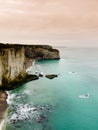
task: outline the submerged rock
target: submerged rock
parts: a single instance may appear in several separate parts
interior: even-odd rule
[[[40,123],[47,121],[47,117],[44,115],[40,115],[40,116],[37,122]]]
[[[20,122],[24,122],[26,121],[31,122],[31,119],[33,124],[35,123],[39,123],[37,124],[41,123],[42,124],[48,121],[48,116],[51,111],[49,110],[51,110],[51,106],[47,105],[37,106],[33,106],[30,104],[13,104],[13,105],[9,107],[8,111],[7,120],[6,118],[6,123],[10,123],[14,125],[15,123],[15,125],[19,123]]]
[[[51,79],[56,78],[54,77],[58,77],[58,75],[56,74],[48,74],[50,75],[46,75],[45,77]]]

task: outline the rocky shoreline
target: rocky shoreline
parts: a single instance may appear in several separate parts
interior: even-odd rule
[[[52,60],[56,59],[59,60],[60,58],[59,50],[55,49],[52,48],[54,47],[47,45],[29,45],[13,44],[4,44],[0,43],[0,89],[3,90],[10,90],[19,86],[17,83],[19,84],[19,80],[20,82],[20,86],[22,82],[27,81],[30,79],[31,81],[31,77],[26,76],[26,69],[31,66],[34,59],[39,60]]]
[[[0,91],[0,125],[3,119],[4,119],[4,115],[8,107],[7,99],[8,95],[7,92],[4,91]]]
[[[4,119],[4,115],[8,107],[7,99],[8,95],[6,92],[6,90],[10,90],[18,88],[21,85],[32,80],[37,80],[39,77],[36,75],[29,75],[26,73],[26,69],[31,66],[32,66],[32,62],[36,59],[37,60],[52,60],[56,59],[59,60],[60,58],[59,51],[57,49],[53,49],[52,46],[44,45],[30,45],[8,44],[4,44],[0,43],[0,125],[3,119]],[[45,77],[47,77],[51,79],[54,79],[52,78],[57,77],[57,75],[49,75]]]
[[[30,75],[26,73],[24,76],[20,75],[21,76],[16,77],[16,79],[14,79],[14,80],[10,82],[5,84],[5,86],[3,86],[2,90],[4,90],[7,91],[5,90],[9,91],[15,89],[16,89],[22,85],[23,84],[30,81],[39,79],[40,78],[36,75]]]

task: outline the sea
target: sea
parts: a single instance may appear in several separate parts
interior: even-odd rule
[[[5,117],[3,123],[2,130],[98,130],[98,48],[94,47],[70,47],[60,46],[62,47],[58,47],[60,54],[61,59],[59,60],[47,60],[37,61],[33,64],[32,71],[41,71],[44,75],[49,74],[57,74],[58,76],[53,79],[49,79],[44,76],[39,78],[38,80],[28,82],[16,89],[8,92],[9,97],[8,99],[9,107],[5,115]]]

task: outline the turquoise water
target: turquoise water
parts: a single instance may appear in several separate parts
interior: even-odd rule
[[[7,113],[3,130],[98,130],[98,75],[98,48],[69,48],[61,47],[57,49],[59,49],[61,53],[61,58],[58,62],[58,60],[49,60],[37,62],[36,65],[43,73],[48,74],[54,73],[59,75],[58,77],[51,80],[44,77],[43,77],[38,80],[29,82],[23,85],[19,88],[15,90],[9,92],[10,96],[10,106]],[[86,93],[90,93],[90,98],[79,98],[80,95],[85,95]]]

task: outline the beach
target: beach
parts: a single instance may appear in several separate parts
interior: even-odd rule
[[[7,94],[5,91],[0,91],[0,127],[4,118],[5,111],[6,111],[8,107],[7,98],[8,95]]]

